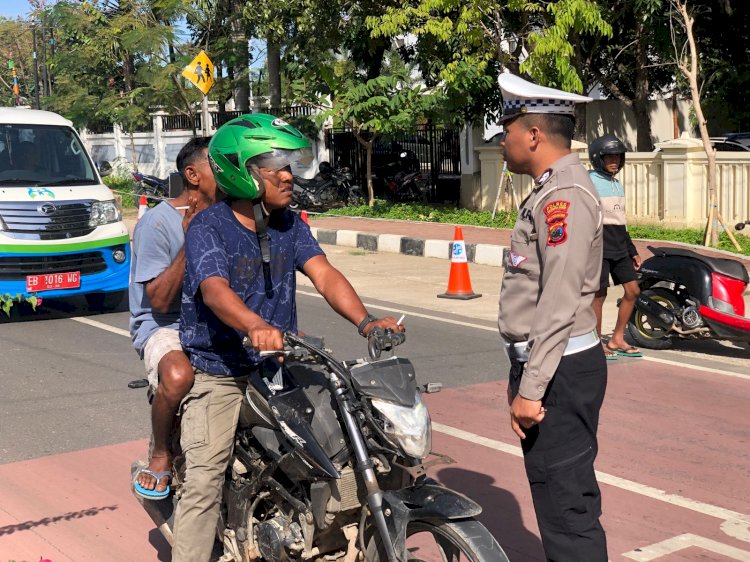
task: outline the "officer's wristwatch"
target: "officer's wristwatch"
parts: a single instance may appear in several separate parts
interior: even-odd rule
[[[357,325],[358,333],[363,337],[367,337],[363,330],[371,323],[377,321],[376,317],[369,313],[367,313],[366,317]]]

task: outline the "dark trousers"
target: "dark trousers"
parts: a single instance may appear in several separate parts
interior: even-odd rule
[[[544,420],[538,425],[524,430],[526,437],[521,443],[524,455],[524,460],[544,549],[548,560],[555,562],[607,562],[606,536],[599,520],[601,513],[601,498],[593,467],[598,449],[596,435],[600,410],[605,394],[607,379],[607,367],[601,346],[597,345],[591,349],[563,357],[543,397],[543,405],[547,410]],[[517,394],[525,365],[511,359],[510,386],[512,397]]]

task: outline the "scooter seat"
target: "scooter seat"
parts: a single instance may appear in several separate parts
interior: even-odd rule
[[[659,257],[674,256],[693,258],[707,265],[713,272],[724,275],[731,278],[739,280],[747,284],[750,283],[750,277],[747,270],[743,264],[737,260],[720,258],[714,258],[705,256],[693,251],[684,249],[668,247],[658,247],[646,246],[654,255]]]

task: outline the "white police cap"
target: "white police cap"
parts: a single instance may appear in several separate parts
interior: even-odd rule
[[[523,114],[532,113],[543,113],[569,115],[575,115],[575,103],[586,103],[592,101],[592,98],[575,94],[552,88],[539,86],[510,73],[504,73],[499,76],[498,81],[503,96],[503,114],[500,121],[503,122]]]

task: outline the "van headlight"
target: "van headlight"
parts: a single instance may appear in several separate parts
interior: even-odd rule
[[[398,444],[407,456],[420,460],[426,457],[431,451],[431,422],[428,410],[421,398],[421,394],[417,393],[414,407],[407,407],[377,399],[371,399],[372,406],[382,414],[384,425],[384,433]]]
[[[109,200],[105,201],[96,201],[92,203],[90,214],[89,226],[92,227],[118,222],[121,220],[121,214],[114,200]]]

